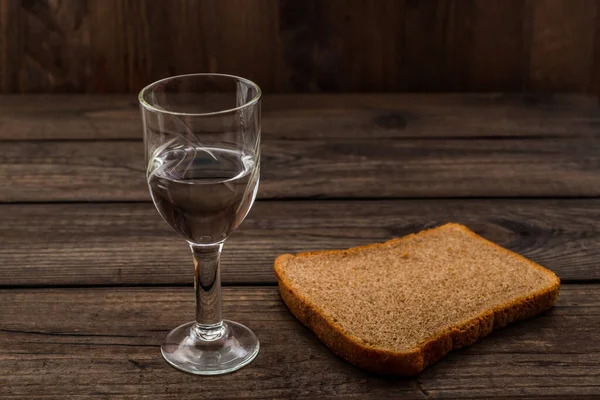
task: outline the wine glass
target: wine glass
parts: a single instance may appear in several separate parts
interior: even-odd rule
[[[259,341],[252,331],[239,323],[221,319],[221,289],[219,260],[225,239],[242,223],[253,204],[257,192],[260,172],[260,88],[253,82],[236,76],[217,74],[192,74],[171,77],[152,83],[140,92],[139,99],[143,125],[148,187],[155,206],[162,217],[190,246],[195,268],[194,280],[196,307],[196,320],[177,327],[166,336],[161,347],[163,357],[174,367],[193,374],[208,375],[227,373],[238,369],[251,362],[259,352]]]

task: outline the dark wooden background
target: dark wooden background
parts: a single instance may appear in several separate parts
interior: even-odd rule
[[[0,0],[0,93],[52,92],[131,92],[156,79],[174,74],[209,71],[239,74],[255,80],[268,92],[431,91],[564,91],[600,94],[600,0],[202,0]]]

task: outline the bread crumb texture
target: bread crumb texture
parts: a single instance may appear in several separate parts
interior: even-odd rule
[[[491,243],[458,224],[447,225],[384,243],[337,251],[326,251],[282,256],[277,259],[275,267],[282,295],[292,312],[338,354],[357,365],[377,372],[403,374],[415,374],[453,349],[473,343],[478,338],[517,319],[527,318],[552,306],[558,294],[559,280],[553,273],[516,254]],[[398,359],[398,366],[377,364],[377,357]]]

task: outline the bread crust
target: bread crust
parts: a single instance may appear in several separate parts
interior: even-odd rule
[[[415,234],[409,235],[402,239],[396,238],[386,242],[357,247],[345,250],[329,250],[301,253],[296,255],[286,254],[279,256],[275,261],[274,267],[282,299],[296,318],[314,332],[320,340],[336,354],[358,367],[376,373],[390,375],[413,376],[419,374],[423,369],[439,360],[451,351],[474,343],[479,339],[488,335],[494,330],[502,328],[511,323],[532,317],[553,307],[558,297],[560,280],[553,272],[476,234],[463,225],[451,223]],[[345,331],[340,325],[328,318],[322,310],[294,289],[285,275],[285,266],[296,257],[305,257],[317,254],[350,254],[370,248],[375,248],[389,245],[415,235],[423,235],[435,229],[443,229],[450,227],[455,227],[515,257],[522,259],[532,266],[552,276],[553,282],[548,287],[491,309],[464,323],[447,329],[414,349],[404,352],[395,352],[376,348]]]

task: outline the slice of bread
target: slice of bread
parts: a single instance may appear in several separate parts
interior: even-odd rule
[[[515,321],[528,318],[552,307],[557,300],[560,282],[554,273],[479,236],[462,225],[448,224],[440,227],[386,242],[344,250],[322,251],[280,256],[275,260],[275,270],[282,298],[294,315],[309,328],[334,352],[356,366],[376,373],[400,375],[416,375],[452,350],[469,345],[493,331]]]

